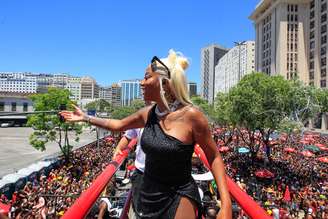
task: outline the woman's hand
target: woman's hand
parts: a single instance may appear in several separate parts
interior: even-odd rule
[[[73,111],[62,111],[59,113],[66,121],[73,122],[77,122],[84,121],[84,120],[86,116],[86,114],[78,107],[74,105],[72,106],[76,109]]]

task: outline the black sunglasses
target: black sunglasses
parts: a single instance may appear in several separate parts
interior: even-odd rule
[[[168,74],[168,78],[170,79],[170,75],[171,75],[169,68],[156,56],[154,56],[151,61],[151,68],[153,72],[156,72],[158,68],[156,61],[158,62],[164,67]]]

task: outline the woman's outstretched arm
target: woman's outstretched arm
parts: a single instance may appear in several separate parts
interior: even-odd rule
[[[71,122],[87,122],[93,125],[106,129],[113,131],[122,131],[133,128],[139,128],[144,127],[145,124],[147,119],[148,111],[150,110],[150,106],[141,109],[135,113],[121,120],[111,119],[98,118],[96,117],[90,116],[85,113],[78,107],[74,105],[73,104],[74,110],[75,111],[62,111],[59,113],[66,121]]]

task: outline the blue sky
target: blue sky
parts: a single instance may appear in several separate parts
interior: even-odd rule
[[[234,41],[255,40],[255,34],[253,24],[248,18],[259,0],[206,0],[201,1],[193,0],[168,0],[164,1],[128,0],[55,0],[51,1],[43,0],[0,0],[0,71],[25,71],[51,73],[68,73],[78,76],[88,75],[93,77],[102,85],[108,85],[123,79],[142,78],[146,67],[153,56],[165,57],[171,48],[181,52],[191,60],[191,65],[187,72],[187,76],[190,81],[200,82],[200,49],[209,44],[216,43],[228,48],[232,47]]]

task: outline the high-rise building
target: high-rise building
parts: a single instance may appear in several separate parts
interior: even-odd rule
[[[64,88],[69,90],[71,95],[70,94],[70,99],[75,100],[77,101],[81,99],[81,78],[79,77],[69,76],[67,80],[67,82]]]
[[[4,72],[0,72],[0,92],[22,93],[36,93],[37,91],[37,87],[36,78],[33,74],[29,73],[22,73]]]
[[[110,86],[105,86],[107,87],[100,87],[99,90],[99,98],[108,101],[106,102],[111,102],[112,98],[112,90]]]
[[[117,107],[121,106],[121,87],[117,84],[112,84],[110,88],[111,88],[111,102],[113,106],[113,107]]]
[[[201,96],[205,99],[210,103],[213,103],[215,95],[214,94],[215,72],[215,67],[221,57],[228,52],[228,49],[226,49],[220,46],[214,44],[208,46],[201,49]]]
[[[95,99],[99,98],[99,87],[94,79],[90,77],[82,77],[81,80],[81,99]]]
[[[261,0],[249,18],[254,21],[256,32],[256,49],[255,62],[257,71],[265,72],[271,75],[279,74],[283,75],[286,79],[297,77],[305,83],[319,87],[326,87],[327,48],[327,0],[275,0]]]
[[[124,106],[129,106],[133,100],[137,99],[141,99],[142,97],[141,89],[140,84],[140,80],[136,79],[134,80],[124,80],[119,82],[119,84],[121,87],[121,105]]]
[[[215,96],[219,92],[228,92],[230,88],[236,85],[241,79],[245,75],[255,71],[255,41],[246,41],[234,47],[227,52],[218,62],[215,68]]]
[[[197,84],[194,82],[188,82],[188,86],[187,86],[189,94],[190,97],[198,95],[197,94]]]

